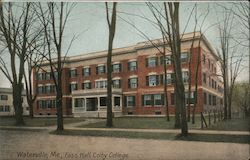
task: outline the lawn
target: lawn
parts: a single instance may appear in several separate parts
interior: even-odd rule
[[[83,136],[104,137],[109,137],[122,138],[141,139],[145,139],[166,140],[171,140],[192,141],[213,142],[235,143],[239,143],[248,144],[250,140],[250,137],[247,135],[233,135],[213,134],[193,134],[195,133],[190,134],[186,137],[182,137],[177,134],[171,133],[159,133],[143,132],[139,132],[119,131],[107,131],[83,130],[85,131],[79,130],[65,130],[61,132],[54,131],[50,133],[52,134],[59,135],[79,136]]]
[[[174,129],[174,117],[170,117],[170,121],[167,121],[165,117],[118,117],[113,119],[114,128],[123,128],[142,129]],[[84,125],[78,127],[85,128],[105,128],[106,126],[105,127],[106,122],[104,121],[102,122],[100,122]],[[197,116],[196,118],[196,122],[197,123],[193,124],[190,122],[188,122],[188,124],[189,128],[196,129],[200,129],[201,125],[200,121],[200,117]]]
[[[31,127],[39,127],[48,126],[52,126],[57,124],[57,120],[56,117],[35,117],[37,118],[24,117],[25,125]],[[0,126],[15,126],[15,118],[13,117],[0,117]],[[66,117],[68,118],[64,118],[64,124],[74,123],[77,122],[81,122],[85,120],[85,118],[70,118]]]
[[[174,129],[174,117],[171,117],[171,120],[168,122],[165,117],[120,117],[118,118],[114,118],[113,120],[114,124],[114,128],[123,128],[142,129]],[[220,130],[245,131],[249,131],[249,126],[250,128],[249,122],[250,118],[245,118],[247,119],[233,119],[226,121],[218,121],[218,119],[214,125],[214,123],[212,119],[211,120],[211,125],[206,129],[216,130]],[[80,126],[78,127],[82,128],[105,128],[106,126],[105,127],[106,122],[104,120],[103,122],[99,122]],[[189,129],[201,129],[201,125],[200,116],[196,116],[196,121],[195,125],[188,121],[188,125]],[[207,124],[209,124],[208,119],[208,117],[205,117]]]
[[[207,129],[212,130],[217,130],[234,131],[250,131],[250,118],[239,119],[239,118],[237,119],[233,119],[225,121],[221,121],[214,124],[212,122],[212,125]]]

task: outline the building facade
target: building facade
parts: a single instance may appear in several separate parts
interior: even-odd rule
[[[13,102],[12,89],[10,88],[0,88],[0,116],[12,116],[16,113],[15,112],[13,105]],[[24,90],[22,94],[23,104],[22,103],[23,107],[23,115],[29,115],[29,107],[28,105],[26,95]]]
[[[164,106],[164,81],[167,83],[167,96],[169,109],[170,113],[174,113],[175,109],[174,90],[173,67],[171,59],[171,53],[167,51],[165,60],[161,52],[158,51],[163,49],[163,44],[159,39],[157,40],[137,43],[136,45],[127,47],[114,49],[112,59],[113,95],[112,99],[113,105],[113,111],[115,116],[122,115],[145,115],[166,114],[166,109]],[[107,50],[101,52],[97,52],[68,57],[65,58],[64,67],[62,72],[63,88],[63,113],[67,115],[93,117],[105,117],[106,113],[107,81],[106,68]],[[194,95],[197,94],[196,113],[217,109],[221,109],[223,105],[223,84],[217,76],[219,70],[218,62],[219,58],[216,55],[213,49],[205,37],[196,31],[194,38],[194,33],[190,33],[183,35],[181,47],[181,61],[183,80],[187,92],[189,79],[191,78],[191,95],[190,102],[192,108],[194,101]],[[45,61],[41,72],[34,73],[34,88],[36,83],[38,84],[36,90],[38,94],[34,109],[36,115],[56,115],[55,90],[51,74],[50,67]],[[198,79],[197,83],[198,89],[196,94],[195,90],[195,78],[197,63],[199,66],[197,72]],[[167,79],[164,80],[164,67],[163,63],[167,63]],[[191,59],[191,63],[189,68],[189,59]],[[189,72],[191,72],[191,77],[189,77]],[[165,45],[168,51],[170,49]],[[193,48],[191,48],[193,42]]]

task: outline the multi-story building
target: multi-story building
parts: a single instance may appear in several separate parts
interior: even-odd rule
[[[163,63],[167,64],[167,96],[169,109],[170,113],[174,113],[175,107],[173,79],[173,66],[171,60],[171,53],[167,52],[165,62],[163,56],[159,51],[164,46],[160,39],[153,40],[154,45],[152,45],[152,41],[142,42],[132,46],[121,48],[113,49],[112,64],[113,70],[112,74],[113,80],[112,98],[113,102],[113,112],[117,115],[124,115],[131,114],[135,115],[160,114],[165,114],[166,110],[164,106],[164,70]],[[102,51],[75,56],[66,57],[64,63],[64,67],[62,71],[63,89],[63,112],[65,115],[82,116],[106,116],[107,81],[106,68],[107,51]],[[194,95],[198,94],[196,112],[207,111],[213,109],[218,109],[222,106],[223,100],[222,94],[223,86],[216,73],[218,72],[218,58],[205,36],[197,32],[193,38],[194,33],[190,33],[183,35],[181,46],[181,62],[183,77],[183,81],[187,91],[189,78],[189,72],[191,72],[191,97],[190,101],[192,107],[194,102]],[[33,109],[36,115],[51,115],[56,114],[55,95],[55,87],[51,75],[50,68],[45,61],[43,65],[43,70],[38,73],[34,77],[34,85],[37,81],[38,85],[37,91],[38,93],[36,104]],[[198,89],[197,94],[195,91],[195,76],[197,63],[199,62],[198,72],[198,82],[197,80]],[[189,57],[192,61],[189,71]],[[190,48],[193,42],[193,49]]]
[[[13,116],[15,112],[13,105],[13,100],[12,89],[10,88],[0,88],[0,116]],[[29,107],[28,105],[26,95],[24,90],[22,93],[22,98],[23,102],[22,103],[23,111],[23,115],[29,115]]]

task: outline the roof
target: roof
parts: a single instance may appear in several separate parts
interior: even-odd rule
[[[138,50],[149,48],[151,48],[155,46],[162,46],[163,44],[162,38],[160,38],[156,39],[147,41],[139,42],[134,45],[128,46],[127,47],[115,48],[112,51],[112,55],[119,55],[119,54],[135,52]],[[65,59],[66,63],[75,62],[73,61],[87,60],[96,58],[103,57],[107,56],[107,50],[103,50],[103,51],[92,52],[88,53],[84,53],[72,56],[65,57]],[[216,54],[215,50],[214,49],[208,41],[207,39],[201,32],[190,32],[182,35],[182,42],[189,41],[194,39],[198,40],[200,38],[206,43],[203,43],[207,46],[213,56],[218,60],[219,58]],[[47,65],[48,61],[46,61],[45,60],[44,65]],[[57,60],[55,59],[54,59],[55,61]],[[194,34],[194,33],[195,33],[195,37]]]
[[[12,94],[12,90],[13,92],[12,88],[0,88],[0,94],[6,93],[4,94],[8,93],[6,94]],[[22,95],[26,95],[26,90],[23,90],[22,93]]]

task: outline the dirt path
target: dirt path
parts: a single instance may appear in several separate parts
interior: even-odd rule
[[[195,142],[160,140],[144,140],[136,139],[114,138],[92,137],[66,136],[50,135],[43,131],[27,131],[5,130],[0,130],[0,160],[7,160],[52,160],[169,160],[221,160],[249,160],[249,144],[219,143]],[[17,157],[20,152],[23,152],[22,156]]]

